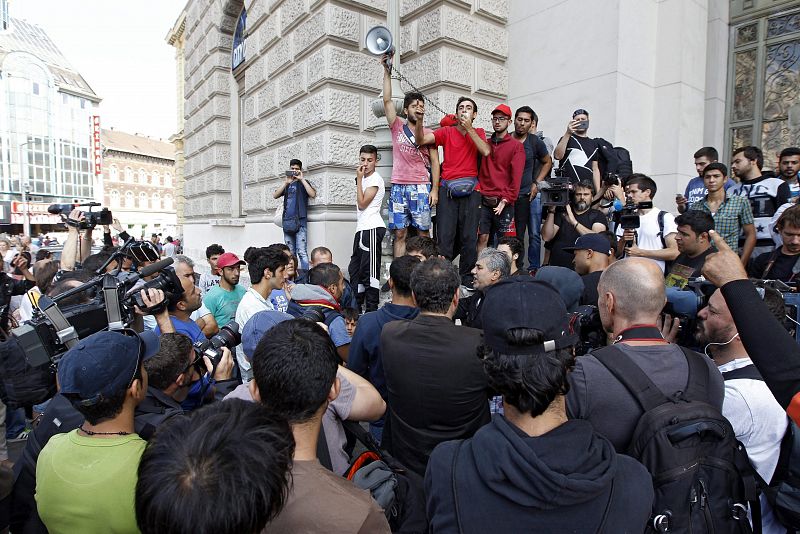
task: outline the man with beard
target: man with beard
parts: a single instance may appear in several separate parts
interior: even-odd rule
[[[675,236],[676,243],[680,254],[672,264],[670,271],[667,275],[665,281],[667,287],[676,287],[682,289],[686,286],[690,278],[694,278],[700,276],[706,257],[715,251],[711,245],[710,231],[714,230],[715,222],[709,213],[695,209],[691,209],[676,217],[677,232]]]
[[[238,283],[240,278],[241,266],[246,264],[234,254],[228,252],[219,256],[218,266],[221,270],[221,277],[219,285],[212,287],[203,299],[203,303],[213,315],[218,325],[222,327],[234,319],[238,305],[246,293],[246,289]]]
[[[789,147],[782,150],[779,157],[779,164],[780,176],[789,187],[791,201],[795,203],[800,195],[800,184],[797,177],[800,166],[800,148],[796,147]]]
[[[572,116],[572,120],[568,123],[566,131],[559,141],[554,150],[554,157],[560,161],[560,167],[571,182],[592,181],[595,191],[600,190],[600,172],[597,159],[599,154],[599,145],[597,141],[589,137],[587,133],[589,125],[589,113],[584,109],[576,109]]]
[[[575,189],[570,203],[565,207],[565,211],[561,212],[556,208],[551,208],[542,227],[542,237],[547,241],[551,241],[550,265],[570,268],[574,268],[573,260],[574,256],[571,250],[565,250],[565,247],[572,247],[579,236],[590,233],[601,233],[607,231],[607,220],[603,213],[591,208],[591,202],[594,192],[591,182],[585,181],[578,184]]]
[[[763,480],[770,481],[777,467],[781,450],[781,443],[787,428],[787,415],[778,403],[754,366],[741,340],[730,311],[719,288],[711,296],[707,306],[698,312],[697,340],[718,367],[725,380],[724,397],[722,413],[730,422],[739,441],[745,446],[749,459]],[[775,289],[765,288],[763,292],[763,301],[778,320],[782,322],[785,312],[782,296]],[[787,530],[778,524],[765,497],[761,496],[762,519],[762,532],[767,533],[783,533]]]
[[[492,241],[492,246],[498,235],[509,233],[514,216],[514,206],[519,194],[521,180],[525,164],[525,151],[521,144],[515,141],[508,134],[508,127],[511,117],[511,110],[506,104],[500,104],[492,112],[492,123],[493,133],[489,141],[491,151],[488,157],[483,158],[479,174],[479,181],[481,198],[478,246],[478,253]]]
[[[756,245],[752,253],[753,257],[773,250],[774,244],[769,227],[770,221],[780,206],[788,202],[790,195],[789,185],[779,178],[767,177],[762,176],[763,154],[760,148],[753,146],[739,148],[734,152],[731,169],[741,182],[730,189],[730,194],[747,198],[750,203],[756,230]],[[744,244],[744,236],[741,236],[739,245],[741,249]]]
[[[410,229],[413,235],[428,235],[431,225],[431,208],[438,203],[440,166],[437,148],[431,145],[420,146],[423,142],[417,142],[414,131],[417,121],[419,111],[424,111],[424,96],[418,92],[411,92],[405,95],[402,113],[407,117],[407,121],[397,115],[392,96],[391,70],[387,61],[390,56],[384,55],[381,60],[384,69],[383,88],[383,101],[386,120],[391,130],[392,142],[392,169],[390,197],[388,204],[389,216],[389,228],[394,234],[394,258],[404,256],[406,239]],[[434,134],[431,129],[423,129],[426,134]]]
[[[775,228],[780,235],[782,241],[782,245],[769,252],[763,253],[754,259],[748,270],[751,277],[765,279],[780,280],[786,283],[796,283],[800,272],[800,206],[793,206],[784,211],[776,223]]]

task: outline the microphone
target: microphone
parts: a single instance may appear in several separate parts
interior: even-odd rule
[[[139,278],[144,278],[150,276],[155,273],[160,271],[165,268],[174,263],[174,258],[169,257],[153,263],[141,269],[139,273]]]

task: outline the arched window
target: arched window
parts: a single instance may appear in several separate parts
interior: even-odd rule
[[[151,200],[151,208],[154,210],[160,210],[162,209],[160,196],[158,192],[154,192],[152,195]]]
[[[161,177],[160,179],[160,174],[157,170],[153,170],[151,174],[152,185],[157,186],[161,186],[162,184],[160,183]]]
[[[133,170],[129,167],[125,167],[125,181],[128,182],[133,182]]]
[[[119,176],[118,175],[118,169],[116,165],[111,165],[109,169],[109,176],[111,181],[118,181]]]
[[[119,192],[116,190],[112,190],[110,193],[110,202],[112,207],[118,207],[119,205],[120,199]]]
[[[171,194],[166,194],[164,198],[165,209],[168,210],[172,210],[174,209],[173,202],[173,198]]]
[[[172,175],[170,172],[166,172],[165,175],[165,187],[172,187]]]
[[[148,198],[147,193],[143,192],[139,192],[139,208],[142,209],[147,209],[148,207]]]
[[[146,184],[147,182],[147,174],[145,170],[143,169],[139,169],[138,174],[138,182],[141,184]]]
[[[130,208],[135,207],[134,204],[134,195],[132,191],[126,191],[125,194],[125,206]]]

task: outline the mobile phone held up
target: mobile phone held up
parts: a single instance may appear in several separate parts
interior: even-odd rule
[[[287,177],[296,177],[299,175],[299,171],[295,170],[287,170],[286,169],[285,174]]]

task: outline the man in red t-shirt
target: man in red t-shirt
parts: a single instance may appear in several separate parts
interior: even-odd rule
[[[489,141],[491,156],[482,159],[479,175],[479,187],[481,195],[481,213],[479,227],[478,252],[484,249],[491,239],[494,244],[499,234],[504,234],[510,231],[525,164],[525,151],[523,145],[508,134],[508,127],[511,120],[511,109],[506,104],[500,104],[492,111],[492,123],[493,133]]]
[[[415,129],[415,137],[421,145],[432,144],[443,147],[444,154],[437,212],[437,242],[441,255],[451,261],[460,254],[459,269],[462,283],[471,288],[473,277],[472,273],[477,257],[477,238],[480,213],[481,194],[477,191],[478,179],[478,165],[477,156],[488,157],[491,151],[486,139],[484,129],[474,128],[472,123],[477,116],[477,104],[469,97],[460,97],[456,106],[457,125],[440,128],[431,134],[423,132],[424,110],[418,111]],[[454,249],[457,242],[461,245],[459,253]]]

